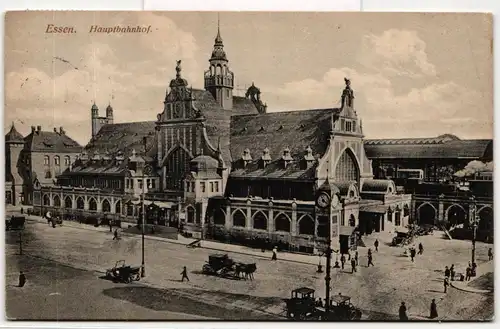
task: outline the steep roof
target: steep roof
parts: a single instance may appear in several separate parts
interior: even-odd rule
[[[445,141],[439,140],[433,142],[429,140],[423,142],[424,139],[420,139],[413,143],[405,142],[409,140],[366,140],[364,145],[368,158],[374,159],[414,158],[455,158],[478,159],[480,158],[493,159],[493,140],[489,139],[467,140],[449,140]]]
[[[155,142],[155,121],[145,121],[143,122],[138,122],[111,124],[104,125],[99,131],[97,135],[85,146],[85,151],[92,155],[96,153],[102,155],[107,154],[114,155],[121,151],[126,158],[130,157],[134,148],[138,155],[144,152],[143,138],[146,137],[146,146],[147,154],[151,156],[156,155]]]
[[[235,116],[231,117],[230,136],[230,149],[233,162],[241,157],[244,150],[249,148],[251,157],[256,159],[261,157],[264,149],[267,147],[273,160],[280,158],[283,154],[284,150],[287,146],[290,150],[290,155],[295,158],[303,156],[307,147],[310,146],[312,150],[312,155],[317,158],[323,155],[326,150],[331,126],[331,120],[333,109],[322,109],[282,112]]]
[[[5,136],[5,141],[8,142],[19,142],[24,143],[24,138],[17,130],[14,125],[14,123],[13,122],[10,130]]]
[[[25,144],[27,149],[33,152],[58,153],[80,153],[83,147],[64,133],[59,132],[41,131],[32,131],[29,135],[24,138]]]

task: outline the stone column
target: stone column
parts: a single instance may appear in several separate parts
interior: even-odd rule
[[[297,234],[297,211],[295,206],[291,206],[293,207],[292,209],[291,226],[290,232],[292,236],[296,236]]]
[[[267,228],[268,226],[268,232],[273,234],[275,225],[274,218],[274,213],[271,202],[270,205],[270,207],[268,213],[268,223]]]
[[[438,209],[438,220],[440,223],[444,221],[444,210],[443,195],[440,195],[438,199],[439,200]]]
[[[247,202],[247,207],[246,211],[247,217],[246,225],[246,229],[251,230],[253,228],[252,221],[251,206],[251,202],[249,199]]]
[[[233,224],[232,221],[231,211],[231,207],[228,203],[228,205],[226,205],[225,225],[226,230],[230,230],[231,229]]]

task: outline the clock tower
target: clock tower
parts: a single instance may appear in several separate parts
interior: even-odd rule
[[[327,179],[318,189],[316,192],[315,215],[316,225],[316,230],[315,234],[316,238],[315,249],[320,250],[325,250],[327,247],[328,240],[330,240],[330,247],[334,250],[338,250],[340,245],[339,238],[339,220],[341,215],[342,205],[339,198],[340,190]]]

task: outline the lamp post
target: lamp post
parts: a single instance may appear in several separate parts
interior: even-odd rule
[[[142,175],[142,221],[141,225],[142,237],[142,252],[141,273],[141,277],[145,277],[146,273],[145,266],[145,225],[146,221],[145,206],[145,177],[144,168],[143,166]],[[144,150],[144,155],[146,155],[146,144],[147,140],[144,136],[143,140]]]
[[[325,309],[327,315],[330,309],[330,296],[331,266],[331,256],[332,252],[331,245],[331,238],[329,234],[329,237],[327,241],[327,248],[325,253],[326,255],[326,270],[325,283],[326,287],[325,298]]]
[[[472,248],[471,263],[474,269],[475,259],[475,252],[476,238],[478,222],[476,212],[477,214],[476,207],[476,203],[475,196],[471,196],[472,206],[472,221],[473,229],[472,244]]]

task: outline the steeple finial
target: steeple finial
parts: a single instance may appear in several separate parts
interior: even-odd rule
[[[217,27],[217,35],[215,41],[215,45],[218,45],[223,46],[223,41],[221,37],[220,28],[220,15],[218,12]]]

